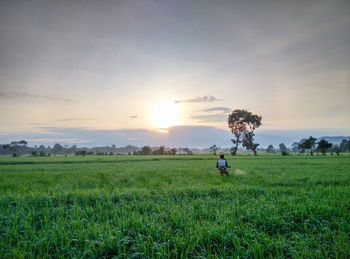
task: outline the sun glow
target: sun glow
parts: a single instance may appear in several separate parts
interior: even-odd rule
[[[168,101],[162,101],[157,103],[153,106],[152,113],[152,124],[157,128],[167,128],[173,126],[178,125],[178,108],[176,104],[172,102]]]

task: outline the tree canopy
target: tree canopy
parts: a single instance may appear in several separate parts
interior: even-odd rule
[[[316,143],[316,138],[314,138],[311,136],[307,139],[305,139],[300,142],[298,146],[300,148],[298,149],[304,150],[308,150],[310,151],[310,155],[313,155],[313,151],[315,147]]]
[[[317,149],[321,151],[320,152],[324,155],[325,155],[327,150],[332,147],[332,143],[330,143],[324,139],[320,140],[317,144],[319,145],[317,145]]]
[[[238,146],[242,143],[243,147],[253,151],[256,156],[256,150],[259,145],[260,144],[254,143],[254,130],[260,126],[261,124],[262,117],[258,115],[253,114],[247,110],[241,109],[235,109],[228,117],[228,126],[230,129],[232,134],[234,134],[234,139],[231,139],[234,145],[232,149],[232,155],[236,155],[237,149],[238,151]]]
[[[19,140],[21,141],[13,141],[8,144],[3,145],[3,148],[6,149],[7,149],[13,153],[13,156],[17,156],[18,154],[19,149],[26,146],[28,143],[28,142],[24,140]]]
[[[217,150],[218,152],[218,148],[215,144],[213,145],[209,148],[209,149],[212,154],[213,152],[213,155],[216,155]]]

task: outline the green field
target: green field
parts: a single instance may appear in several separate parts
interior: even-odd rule
[[[114,257],[129,258],[263,258],[267,257],[280,258],[288,257],[299,258],[350,258],[350,155],[343,154],[339,156],[289,156],[271,155],[226,157],[231,167],[229,177],[221,177],[216,170],[216,157],[207,155],[183,156],[100,156],[78,157],[69,156],[43,157],[22,157],[18,158],[0,157],[0,258],[110,258]]]

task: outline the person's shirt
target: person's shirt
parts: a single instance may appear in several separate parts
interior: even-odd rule
[[[219,159],[217,162],[217,163],[216,167],[221,170],[225,170],[228,166],[227,161],[224,159]]]

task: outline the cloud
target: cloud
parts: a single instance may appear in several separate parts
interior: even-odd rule
[[[28,125],[37,126],[42,126],[47,125],[47,123],[43,124],[45,123],[28,123]]]
[[[73,144],[83,144],[88,143],[94,141],[92,140],[82,139],[64,138],[27,138],[26,141],[34,143],[43,143],[47,144],[54,143]]]
[[[55,120],[58,121],[62,122],[69,121],[87,121],[92,120],[96,120],[98,119],[93,119],[79,118],[66,118],[62,119]]]
[[[223,114],[204,114],[202,115],[195,115],[191,116],[191,119],[198,120],[196,121],[203,122],[222,122],[227,120],[227,115]]]
[[[177,103],[200,103],[213,102],[217,102],[222,100],[210,95],[206,95],[206,96],[199,97],[195,97],[190,99],[178,100],[174,102]]]
[[[212,108],[211,108],[203,110],[203,112],[214,112],[229,113],[231,110],[231,108],[225,107],[214,107]]]
[[[201,114],[196,115],[192,115],[191,118],[200,122],[222,122],[227,120],[227,115],[231,110],[230,108],[226,107],[212,107],[214,108],[209,108],[201,111]]]
[[[139,118],[139,116],[137,115],[132,115],[128,117],[134,119],[136,118]]]
[[[56,97],[44,95],[41,95],[33,94],[25,92],[20,92],[11,91],[7,92],[0,92],[0,99],[8,99],[19,100],[24,101],[22,100],[29,101],[44,101],[59,102],[74,103],[78,103],[78,101],[76,100],[71,99],[67,98]]]

